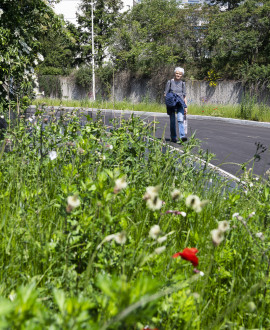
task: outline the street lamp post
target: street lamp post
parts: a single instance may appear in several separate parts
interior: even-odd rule
[[[94,51],[94,14],[93,10],[94,4],[92,0],[91,4],[92,8],[91,9],[91,13],[92,29],[91,28],[92,36],[92,87],[93,99],[95,102],[95,68]]]

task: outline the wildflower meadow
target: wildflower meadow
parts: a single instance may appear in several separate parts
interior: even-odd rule
[[[270,287],[269,279],[270,257],[269,229],[270,215],[270,181],[255,177],[248,173],[232,187],[231,182],[207,167],[210,154],[204,154],[195,135],[182,148],[182,153],[160,140],[151,137],[154,126],[132,116],[127,120],[114,119],[107,127],[99,115],[96,120],[85,114],[52,110],[50,114],[40,107],[32,117],[21,118],[15,126],[4,135],[0,159],[1,215],[0,268],[0,329],[160,329],[270,329]],[[194,147],[206,164],[193,159]]]

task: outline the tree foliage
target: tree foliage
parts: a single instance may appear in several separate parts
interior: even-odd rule
[[[120,10],[123,4],[121,0],[83,0],[80,7],[82,14],[78,15],[78,22],[80,27],[81,47],[81,53],[82,61],[86,62],[90,62],[92,55],[92,42],[91,27],[92,29],[91,12],[92,8],[91,4],[93,1],[94,7],[94,45],[95,57],[97,65],[101,65],[103,61],[106,57],[107,53],[106,53],[108,46],[112,41],[113,30],[120,24],[120,16],[121,18]]]
[[[50,29],[46,34],[42,36],[40,40],[41,46],[41,50],[44,57],[44,62],[41,63],[38,68],[38,73],[48,75],[58,74],[62,75],[70,73],[70,69],[75,67],[78,61],[79,45],[79,35],[77,27],[74,24],[67,22],[63,28],[59,29]]]
[[[41,46],[39,39],[50,29],[56,29],[60,23],[49,4],[49,2],[41,0],[2,0],[0,4],[0,60],[0,104],[4,104],[6,100],[21,98],[26,93],[30,93],[33,84],[35,68],[44,58],[40,52]],[[54,2],[50,0],[50,5]]]

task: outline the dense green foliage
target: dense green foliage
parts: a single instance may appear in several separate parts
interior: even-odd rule
[[[145,125],[137,118],[114,120],[109,129],[103,126],[103,118],[93,122],[89,116],[86,124],[82,129],[80,114],[59,112],[44,113],[40,108],[36,117],[32,116],[6,137],[6,152],[1,153],[0,164],[1,214],[0,321],[0,328],[37,329],[143,329],[147,324],[152,328],[169,329],[269,328],[269,243],[269,182],[256,181],[246,173],[244,184],[230,189],[229,184],[202,164],[193,165],[192,148],[198,144],[194,137],[184,147],[184,153],[161,147],[160,141],[147,138],[153,130],[153,124]],[[171,256],[187,247],[198,248],[199,263],[195,270],[190,262]],[[210,232],[224,224],[224,220],[228,221],[223,240],[217,241]],[[197,195],[203,202],[195,207],[187,202],[191,193]],[[211,156],[201,153],[202,157],[208,162]]]
[[[118,26],[121,22],[120,18],[121,16],[119,11],[122,7],[122,0],[82,0],[80,5],[81,13],[82,14],[78,14],[78,20],[80,33],[81,57],[81,62],[90,62],[92,57],[92,41],[91,28],[92,30],[91,3],[95,4],[94,5],[94,44],[95,60],[98,66],[100,66],[106,57],[108,45],[113,42],[113,32],[114,28]]]
[[[36,79],[35,72],[35,68],[44,58],[40,52],[41,46],[39,39],[50,29],[56,30],[59,26],[59,22],[47,1],[39,0],[25,0],[21,1],[13,0],[2,0],[0,4],[0,96],[0,109],[4,104],[9,103],[13,100],[20,102],[24,95],[30,96],[33,89],[33,83]]]

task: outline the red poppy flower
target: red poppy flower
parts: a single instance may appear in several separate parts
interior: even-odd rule
[[[179,256],[181,256],[182,259],[189,261],[193,264],[194,267],[197,267],[199,262],[198,257],[197,258],[196,253],[198,253],[198,250],[195,248],[186,248],[181,252],[179,252],[173,255],[172,257],[175,258]]]

